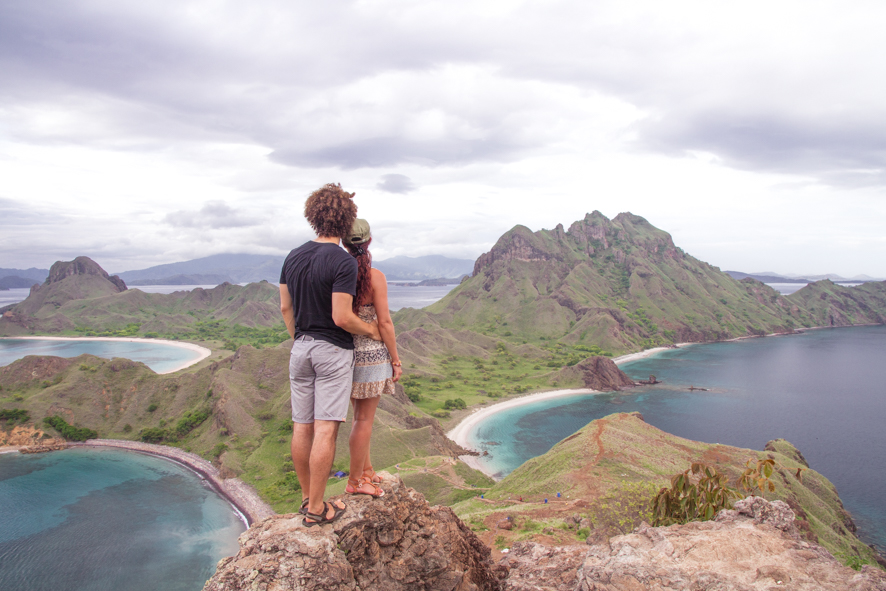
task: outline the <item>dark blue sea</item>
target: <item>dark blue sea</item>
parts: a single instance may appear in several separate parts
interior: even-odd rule
[[[886,325],[808,331],[797,335],[688,346],[620,366],[633,379],[644,379],[653,374],[665,383],[621,392],[559,398],[516,407],[497,413],[478,425],[469,437],[476,448],[488,450],[487,469],[501,478],[525,461],[549,450],[553,445],[595,419],[617,412],[639,411],[649,423],[665,431],[689,439],[762,450],[768,440],[785,438],[799,448],[813,469],[825,475],[835,485],[847,509],[852,513],[863,540],[886,549],[886,375]],[[705,392],[687,390],[692,385],[709,389]]]
[[[238,551],[237,538],[246,528],[233,507],[207,487],[198,476],[178,464],[155,457],[119,450],[82,448],[35,455],[0,454],[0,590],[5,591],[199,591],[215,569],[217,561]]]

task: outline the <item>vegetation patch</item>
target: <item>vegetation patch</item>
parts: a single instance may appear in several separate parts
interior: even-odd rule
[[[94,439],[98,438],[98,434],[95,430],[73,426],[67,423],[62,417],[55,415],[56,416],[47,417],[43,419],[44,424],[51,427],[65,439],[71,441],[85,441],[89,439]]]

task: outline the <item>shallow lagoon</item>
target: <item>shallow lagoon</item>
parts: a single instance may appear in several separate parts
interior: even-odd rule
[[[221,558],[238,552],[237,538],[246,527],[231,505],[208,487],[195,473],[171,461],[122,450],[79,448],[45,454],[0,454],[0,567],[0,589],[7,591],[30,591],[70,589],[81,591],[141,590],[199,591]]]
[[[175,345],[140,339],[129,341],[122,341],[75,339],[65,340],[0,338],[0,366],[5,366],[28,355],[38,355],[71,358],[85,353],[109,359],[121,357],[144,363],[157,373],[168,373],[198,360],[202,357],[199,352]]]
[[[699,441],[716,442],[759,450],[771,439],[785,438],[800,449],[812,468],[828,477],[836,486],[848,510],[853,514],[863,539],[886,548],[886,400],[881,368],[886,355],[886,325],[809,331],[799,335],[690,346],[622,365],[622,369],[636,380],[654,374],[665,383],[621,392],[553,399],[508,409],[479,423],[469,437],[477,449],[490,451],[491,457],[481,458],[490,472],[502,477],[530,458],[547,452],[554,444],[595,419],[616,412],[640,411],[647,422],[669,433]],[[690,385],[711,389],[706,392],[688,391]]]

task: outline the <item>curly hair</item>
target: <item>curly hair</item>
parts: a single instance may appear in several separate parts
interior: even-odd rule
[[[311,193],[305,204],[304,214],[307,220],[318,236],[342,238],[349,233],[357,215],[357,207],[352,199],[355,194],[344,191],[338,183],[330,183]]]
[[[358,279],[356,289],[356,294],[353,300],[353,310],[356,315],[361,306],[369,304],[372,302],[373,291],[371,283],[371,270],[372,256],[368,249],[372,240],[370,239],[361,245],[354,245],[344,241],[345,246],[358,263]]]

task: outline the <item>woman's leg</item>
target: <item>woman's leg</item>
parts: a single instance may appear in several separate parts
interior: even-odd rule
[[[353,424],[349,441],[350,461],[350,472],[352,477],[361,478],[365,466],[370,465],[368,457],[373,420],[381,397],[374,397],[365,399],[352,399],[354,410]]]

